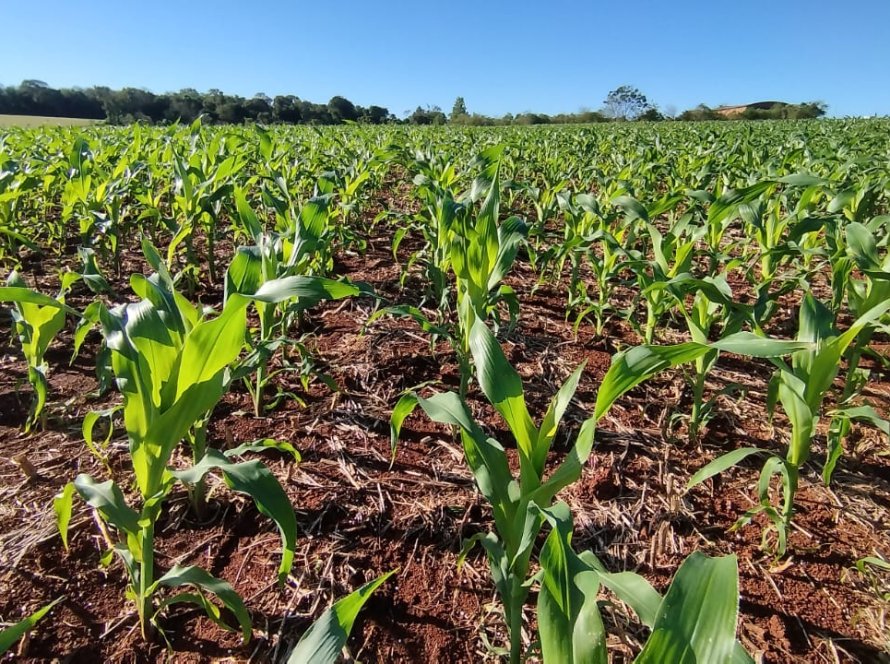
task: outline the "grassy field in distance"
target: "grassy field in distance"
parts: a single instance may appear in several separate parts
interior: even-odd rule
[[[6,115],[0,114],[0,127],[29,127],[53,125],[60,126],[83,126],[97,124],[100,120],[76,118],[55,117],[41,116],[15,115]]]

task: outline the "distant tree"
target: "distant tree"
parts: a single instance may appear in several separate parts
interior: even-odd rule
[[[447,119],[440,107],[435,106],[424,108],[418,106],[412,114],[408,118],[409,124],[426,125],[441,125],[445,124]]]
[[[21,82],[20,87],[22,89],[32,90],[35,89],[48,89],[49,87],[47,83],[43,81],[35,79],[26,79]]]
[[[827,104],[820,101],[814,102],[807,102],[799,104],[786,106],[784,116],[789,119],[813,119],[824,116],[827,110]]]
[[[217,107],[218,118],[220,122],[231,124],[241,124],[248,116],[247,110],[245,106],[245,100],[238,96],[226,96],[221,104]]]
[[[678,120],[685,121],[700,121],[726,119],[708,106],[704,104],[700,104],[693,109],[683,111],[677,118]]]
[[[304,123],[316,125],[321,125],[336,124],[342,122],[342,118],[339,116],[335,117],[332,113],[329,105],[309,102],[304,100],[300,102],[300,110]]]
[[[515,116],[513,120],[514,124],[523,125],[529,125],[550,124],[551,119],[548,115],[544,114],[531,113],[527,112]]]
[[[275,122],[288,123],[299,123],[302,118],[298,105],[300,100],[292,95],[282,96],[278,95],[273,99],[272,106],[273,119]]]
[[[824,116],[826,114],[828,107],[827,103],[820,101],[814,101],[801,104],[799,106],[802,112],[809,118],[816,118]]]
[[[244,113],[245,119],[251,120],[262,123],[270,123],[273,119],[271,101],[273,101],[264,95],[255,95],[254,97],[244,102]]]
[[[768,108],[747,107],[738,117],[742,119],[755,120],[794,119],[812,119],[820,117],[825,114],[827,106],[822,102],[812,102],[797,104],[791,104],[780,102]]]
[[[607,116],[614,119],[629,120],[635,119],[650,110],[653,106],[642,92],[637,88],[627,85],[623,85],[609,93],[604,101],[604,111]]]
[[[349,121],[355,121],[359,119],[359,114],[354,104],[347,99],[341,96],[333,96],[328,103],[328,107],[330,114],[336,122]]]
[[[164,119],[169,122],[180,121],[184,123],[190,123],[200,116],[204,110],[203,96],[198,92],[190,87],[179,91],[165,95],[167,99],[167,106]]]
[[[468,113],[465,101],[462,96],[458,96],[455,101],[450,116],[450,121],[454,122],[468,116]]]
[[[648,109],[641,113],[636,117],[636,120],[641,121],[660,121],[664,120],[664,117],[658,109],[654,106],[650,106]]]
[[[365,110],[364,117],[366,121],[372,124],[382,124],[390,121],[391,115],[387,108],[374,105],[372,105]]]

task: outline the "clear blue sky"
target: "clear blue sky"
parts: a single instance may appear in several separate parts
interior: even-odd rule
[[[457,94],[465,97],[469,111],[490,114],[529,111],[552,113],[599,107],[608,91],[625,83],[636,86],[663,109],[685,110],[701,102],[713,105],[775,99],[793,101],[824,100],[832,115],[890,114],[890,0],[622,0],[613,2],[552,0],[503,2],[451,0],[446,2],[349,0],[339,2],[266,0],[237,1],[1,0],[0,83],[10,85],[32,77],[56,87],[101,85],[143,87],[159,93],[189,87],[204,91],[213,87],[243,96],[289,94],[320,103],[340,94],[361,105],[380,104],[398,115],[419,105],[439,105],[448,113]]]

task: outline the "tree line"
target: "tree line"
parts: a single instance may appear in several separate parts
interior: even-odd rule
[[[377,124],[404,122],[419,125],[511,125],[574,124],[616,121],[703,120],[805,118],[819,117],[825,113],[825,105],[818,102],[798,104],[779,104],[769,109],[748,108],[736,115],[729,117],[704,105],[676,114],[662,112],[636,88],[626,85],[609,92],[600,109],[552,115],[529,112],[496,117],[468,112],[464,97],[458,97],[448,116],[439,106],[418,107],[402,121],[384,107],[375,105],[362,107],[341,96],[334,96],[325,104],[310,102],[293,95],[268,96],[262,93],[247,98],[213,89],[203,93],[193,89],[157,94],[144,89],[129,87],[117,90],[102,86],[56,89],[39,80],[27,80],[16,86],[0,86],[0,115],[48,116],[103,120],[113,124],[190,122],[202,115],[205,122],[239,124],[244,122],[329,125],[350,122]]]
[[[27,80],[16,86],[0,87],[0,114],[63,117],[103,120],[116,124],[139,122],[155,123],[190,122],[202,115],[207,123],[241,123],[246,122],[304,124],[338,124],[348,121],[376,124],[391,122],[397,120],[386,108],[374,105],[367,107],[356,105],[342,96],[335,96],[326,104],[313,103],[292,95],[269,96],[259,93],[250,98],[226,94],[216,88],[203,93],[193,89],[184,89],[177,92],[158,94],[142,89],[129,87],[117,90],[101,86],[86,88],[53,88],[41,81]]]

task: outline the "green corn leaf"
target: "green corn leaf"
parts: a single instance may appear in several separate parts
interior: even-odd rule
[[[238,622],[241,629],[243,643],[247,643],[251,636],[251,619],[241,598],[228,582],[217,578],[199,567],[176,565],[154,583],[154,587],[176,588],[182,586],[192,586],[196,588],[202,593],[209,593],[217,597],[226,608],[230,610]],[[205,606],[202,601],[201,606]],[[209,615],[213,616],[212,611]]]
[[[797,173],[785,176],[778,179],[778,182],[791,185],[797,187],[826,186],[830,185],[829,181],[807,173]]]
[[[224,451],[225,456],[229,458],[240,456],[250,452],[260,452],[274,450],[281,452],[290,456],[298,464],[301,460],[301,456],[299,452],[291,443],[271,438],[266,438],[244,443]]]
[[[528,234],[528,227],[525,222],[517,217],[509,217],[498,228],[498,248],[494,266],[488,277],[487,285],[488,291],[496,288],[510,268],[516,256],[519,246]]]
[[[449,392],[435,395],[429,399],[418,398],[418,402],[428,416],[437,422],[461,427],[465,458],[473,474],[480,491],[491,504],[494,518],[500,531],[509,527],[513,509],[515,485],[503,448],[497,441],[487,437],[473,419],[466,405],[456,394]]]
[[[69,362],[69,366],[73,363],[78,356],[81,348],[88,334],[98,322],[100,318],[100,311],[106,307],[102,301],[92,301],[86,308],[77,323],[73,337],[73,349],[72,356]]]
[[[401,396],[393,409],[390,419],[391,451],[393,460],[396,454],[398,442],[402,425],[405,419],[414,411],[418,404],[418,397],[413,393],[409,392]]]
[[[563,461],[551,475],[536,489],[530,494],[529,499],[539,505],[549,505],[558,492],[578,479],[593,447],[596,424],[595,417],[586,419],[579,432],[575,443]]]
[[[167,410],[153,418],[143,434],[137,440],[138,444],[134,445],[131,439],[131,456],[138,484],[144,495],[152,495],[160,488],[166,465],[175,446],[180,442],[195,423],[217,404],[225,391],[224,371],[220,371],[210,379],[198,384],[190,386]],[[128,425],[129,413],[125,408],[125,421]]]
[[[882,262],[879,256],[874,234],[865,226],[857,222],[850,222],[845,228],[848,253],[853,257],[860,269],[865,270],[881,270]]]
[[[881,417],[873,407],[869,405],[843,407],[830,412],[831,422],[827,439],[827,451],[822,473],[823,482],[828,486],[837,463],[843,453],[843,441],[850,432],[853,421],[867,422],[879,430],[890,439],[890,421]]]
[[[791,440],[788,457],[796,466],[807,460],[811,443],[811,438],[818,421],[818,405],[815,410],[807,399],[806,391],[809,387],[803,380],[793,373],[782,371],[779,375],[777,390],[777,396],[783,407],[785,413],[792,425]],[[821,403],[821,393],[818,398]]]
[[[541,648],[544,664],[604,664],[608,661],[605,640],[605,631],[597,603],[599,576],[571,548],[572,533],[571,513],[566,503],[560,503],[542,512],[553,528],[542,547],[539,560],[543,572],[539,589],[537,612]]]
[[[637,615],[642,623],[651,629],[655,624],[662,599],[661,595],[641,575],[631,572],[608,572],[592,552],[587,551],[579,554],[580,558],[598,573],[601,583],[617,596],[622,601],[626,603]]]
[[[538,432],[526,408],[521,379],[505,357],[499,343],[484,322],[477,319],[473,325],[470,336],[470,345],[476,367],[479,384],[483,392],[507,423],[517,442],[520,453],[532,463],[532,467],[539,478],[541,474],[546,456],[546,450],[542,454],[535,447]]]
[[[832,416],[841,415],[851,420],[856,421],[868,422],[873,426],[886,435],[890,437],[890,421],[880,416],[876,410],[870,405],[864,405],[855,407],[846,407],[832,412]]]
[[[7,628],[0,630],[0,655],[6,653],[21,637],[34,628],[41,619],[45,617],[47,613],[64,598],[58,598],[46,605],[24,619],[13,625]]]
[[[181,306],[186,300],[182,297],[177,297],[178,293],[155,273],[149,277],[139,274],[134,274],[129,278],[132,291],[146,302],[139,303],[144,307],[152,306],[163,321],[170,334],[180,338],[191,326],[187,326],[186,321],[195,322],[200,316],[195,317],[186,309],[191,309],[193,305]]]
[[[864,329],[879,319],[890,310],[890,299],[874,306],[863,314],[845,331],[840,335],[829,340],[818,352],[814,353],[806,367],[809,375],[806,380],[805,400],[814,412],[818,410],[825,392],[831,385],[840,367],[840,360],[847,348]]]
[[[797,351],[812,348],[811,344],[798,340],[787,340],[762,337],[749,332],[739,332],[727,336],[720,340],[711,343],[707,346],[721,351],[740,355],[761,358],[773,358],[788,355]]]
[[[301,308],[308,308],[327,298],[333,300],[359,295],[363,292],[359,286],[348,283],[315,276],[291,276],[265,282],[250,298],[263,302],[274,303],[296,298]]]
[[[112,419],[115,413],[121,409],[120,405],[111,408],[99,411],[90,411],[84,417],[81,429],[85,444],[93,455],[101,461],[104,457],[103,450],[108,444],[112,436],[114,431]],[[104,439],[97,445],[93,436],[95,427],[98,421],[103,418],[108,419],[108,430]]]
[[[722,195],[709,206],[708,213],[708,223],[711,224],[719,223],[728,216],[740,205],[749,203],[757,199],[770,188],[774,186],[774,183],[770,181],[764,181],[745,188],[729,191]]]
[[[49,384],[46,375],[46,365],[42,365],[35,367],[28,366],[28,379],[34,390],[35,398],[32,404],[29,417],[25,427],[26,432],[30,431],[37,422],[41,413],[44,409],[47,400]]]
[[[632,221],[636,219],[640,219],[645,222],[650,222],[649,215],[645,207],[641,202],[629,195],[625,195],[614,198],[611,202],[623,210],[627,216],[627,221]]]
[[[175,399],[179,400],[188,389],[212,379],[237,358],[243,346],[246,332],[245,301],[238,302],[231,300],[220,315],[212,320],[202,322],[195,326],[187,337],[182,348]]]
[[[255,293],[262,283],[262,256],[258,247],[238,247],[226,272],[224,291],[224,301],[227,302],[233,293],[238,293],[248,295]]]
[[[220,608],[201,592],[183,592],[164,598],[157,606],[155,612],[155,616],[159,615],[168,607],[172,605],[185,603],[196,605],[204,610],[208,618],[224,629],[231,630],[231,626],[224,620]]]
[[[34,290],[23,286],[0,286],[0,301],[34,305],[42,307],[49,307],[53,309],[60,309],[69,314],[75,316],[79,316],[78,312],[57,299],[51,297]]]
[[[598,390],[594,416],[597,421],[603,417],[619,397],[637,385],[661,371],[675,365],[692,361],[707,351],[707,346],[690,342],[683,344],[662,347],[650,346],[638,346],[618,354],[613,359],[610,367],[603,379]]]
[[[393,570],[378,577],[335,603],[320,616],[303,636],[287,658],[287,664],[333,664],[337,661],[353,627],[356,617],[373,592],[397,571]]]
[[[856,567],[860,572],[864,572],[867,568],[867,566],[872,566],[885,571],[890,571],[890,562],[874,556],[866,556],[856,561]]]
[[[250,496],[254,501],[259,511],[273,520],[278,527],[282,542],[282,558],[279,568],[279,582],[283,584],[292,568],[297,536],[297,522],[291,503],[279,482],[266,466],[257,460],[234,463],[223,454],[211,448],[207,450],[204,457],[192,467],[181,471],[171,471],[172,475],[181,481],[193,485],[199,482],[210,470],[217,469],[222,472],[228,486],[236,491]]]
[[[538,434],[536,445],[536,449],[545,449],[544,456],[546,461],[546,454],[549,450],[563,416],[575,393],[586,364],[585,360],[566,380],[551,401],[543,419]]]
[[[789,463],[781,457],[773,455],[768,458],[762,467],[757,486],[757,492],[761,505],[768,506],[770,498],[770,483],[773,475],[780,475],[782,480],[782,485],[786,500],[788,499],[789,483]],[[785,553],[783,549],[780,553]]]
[[[855,199],[857,192],[851,188],[840,192],[830,201],[827,210],[832,214],[840,212]]]
[[[104,519],[126,534],[136,534],[139,530],[139,514],[128,506],[122,492],[116,483],[110,480],[98,484],[88,474],[79,474],[72,483],[85,502],[99,511]]]
[[[598,390],[594,417],[598,420],[602,418],[614,402],[627,391],[665,369],[695,360],[713,349],[756,357],[776,357],[811,347],[808,342],[763,338],[747,332],[738,332],[713,343],[703,344],[691,342],[668,346],[638,346],[616,355]]]
[[[662,603],[651,635],[637,660],[637,664],[648,664],[708,662],[733,662],[737,647],[736,634],[739,602],[737,561],[734,555],[712,558],[694,551],[680,566]]]
[[[440,423],[458,426],[465,431],[478,435],[483,435],[481,430],[474,421],[466,405],[457,394],[450,392],[436,394],[428,399],[417,397],[418,402],[429,417],[435,421]]]
[[[249,234],[256,241],[262,233],[263,229],[262,225],[246,199],[245,192],[239,187],[235,187],[234,194],[238,219],[242,226]]]
[[[73,497],[75,489],[73,482],[68,482],[63,488],[61,492],[54,497],[53,502],[53,509],[56,516],[56,524],[65,549],[68,550],[68,530],[73,508]]]
[[[687,490],[728,469],[736,465],[749,456],[760,453],[765,453],[765,451],[759,448],[748,447],[746,448],[740,448],[720,456],[706,465],[694,474],[687,484]]]
[[[310,239],[310,246],[312,241],[321,237],[329,221],[329,209],[331,198],[330,196],[318,196],[310,199],[301,207],[299,216],[300,224],[304,239]],[[307,251],[311,248],[307,246]]]

